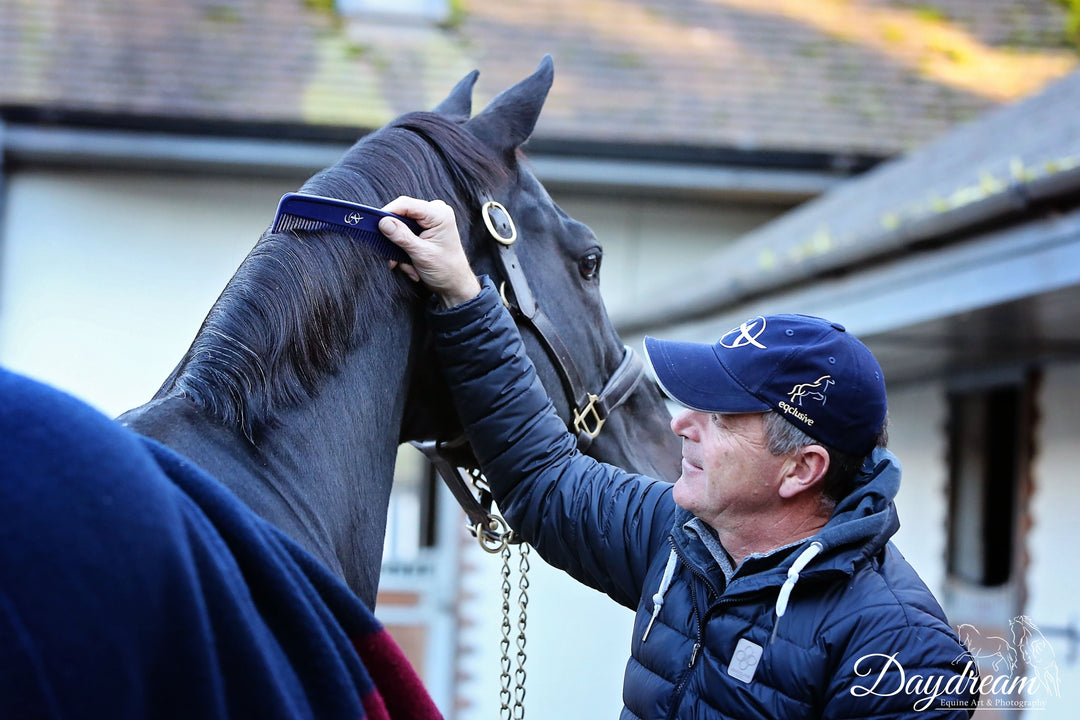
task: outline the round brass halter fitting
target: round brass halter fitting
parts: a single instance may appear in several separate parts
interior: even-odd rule
[[[481,208],[481,213],[486,227],[493,238],[502,245],[509,246],[513,244],[517,238],[517,229],[512,217],[506,208],[501,204],[495,201],[486,201]],[[495,226],[495,222],[491,216],[491,211],[496,209],[501,211],[509,224],[510,235],[508,237],[501,234]]]
[[[486,528],[481,522],[469,528],[482,549],[491,554],[499,553],[512,542],[513,532],[501,516],[492,514],[489,518]]]

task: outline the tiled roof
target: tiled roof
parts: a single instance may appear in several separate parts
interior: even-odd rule
[[[531,72],[546,52],[555,58],[556,81],[537,130],[538,138],[614,143],[811,152],[890,154],[922,145],[958,123],[1002,103],[1031,94],[1078,66],[1077,50],[1065,42],[1065,9],[1053,0],[448,0],[457,9],[443,25],[391,23],[337,16],[329,0],[4,0],[0,5],[0,106],[26,106],[68,111],[312,127],[327,126],[376,127],[404,111],[432,107],[465,72],[478,67],[477,104]]]

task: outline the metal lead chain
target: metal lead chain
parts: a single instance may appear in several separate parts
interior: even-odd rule
[[[526,643],[527,607],[529,582],[527,576],[529,568],[529,546],[522,542],[519,547],[518,615],[517,619],[516,652],[516,664],[513,676],[513,689],[511,684],[510,636],[511,632],[510,609],[510,598],[512,589],[510,579],[511,572],[510,565],[511,551],[508,545],[504,546],[500,553],[502,560],[502,615],[500,647],[501,651],[500,698],[501,703],[500,717],[506,720],[523,720],[524,716]]]
[[[513,720],[524,720],[524,706],[526,673],[525,668],[526,655],[525,651],[526,641],[525,633],[527,621],[528,590],[529,586],[528,576],[529,564],[529,545],[522,542],[519,546],[519,591],[518,600],[519,606],[516,665],[515,678],[515,699],[513,711]]]
[[[509,655],[511,626],[510,619],[510,596],[511,592],[510,577],[510,559],[511,553],[508,545],[504,544],[501,551],[502,563],[502,581],[501,585],[502,595],[502,614],[500,648],[501,652],[500,697],[501,704],[500,717],[508,720],[512,718],[511,711],[511,703],[512,697],[510,685],[511,681],[510,667],[511,663]]]
[[[501,557],[501,590],[502,610],[500,648],[501,653],[500,666],[500,718],[507,720],[524,720],[526,637],[528,595],[529,547],[526,543],[517,541],[513,532],[502,517],[489,511],[487,524],[479,523],[471,528],[482,549],[493,554],[498,553]],[[518,543],[519,549],[518,607],[515,666],[512,689],[510,649],[511,643],[511,630],[510,607],[512,590],[510,560],[512,543]],[[485,507],[490,507],[490,492],[483,474],[475,470],[469,472],[473,484],[481,493]]]

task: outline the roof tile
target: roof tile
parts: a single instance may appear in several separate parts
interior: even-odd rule
[[[344,19],[305,0],[6,0],[0,7],[0,64],[7,69],[0,87],[0,105],[243,122],[375,127],[403,112],[433,106],[469,69],[480,68],[477,105],[531,72],[546,52],[556,60],[556,82],[536,132],[539,138],[769,150],[888,154],[914,148],[992,107],[1030,94],[1078,66],[1077,52],[1064,41],[1064,9],[1049,0],[771,0],[546,0],[542,3],[459,0],[461,17],[444,25],[395,25],[362,18]]]

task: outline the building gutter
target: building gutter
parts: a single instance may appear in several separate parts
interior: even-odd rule
[[[300,171],[314,171],[333,163],[348,146],[340,143],[323,143],[312,141],[268,140],[226,137],[212,137],[138,131],[27,125],[8,122],[6,126],[4,154],[11,166],[81,167],[167,171],[194,171],[221,174],[294,174]]]
[[[654,294],[664,300],[626,310],[612,319],[621,335],[640,335],[722,314],[743,303],[782,291],[792,291],[824,277],[836,276],[886,261],[922,246],[944,243],[987,227],[1012,222],[1040,207],[1060,201],[1076,202],[1080,197],[1080,156],[1074,155],[1043,164],[1038,172],[1027,171],[1007,184],[985,187],[977,183],[938,206],[909,218],[885,218],[881,224],[843,238],[814,235],[814,228],[785,226],[787,237],[775,240],[771,225],[786,222],[783,217],[701,262],[690,278],[684,277],[665,291]],[[761,259],[766,252],[782,259],[769,267],[763,267]]]
[[[5,126],[3,153],[9,167],[85,167],[239,175],[280,176],[308,175],[335,162],[349,147],[349,142],[302,139],[274,139],[95,128],[8,122]],[[728,166],[662,160],[602,157],[585,158],[538,151],[528,153],[532,168],[549,189],[607,195],[751,200],[791,205],[819,195],[843,180],[843,175],[828,167],[762,168],[744,164]]]

